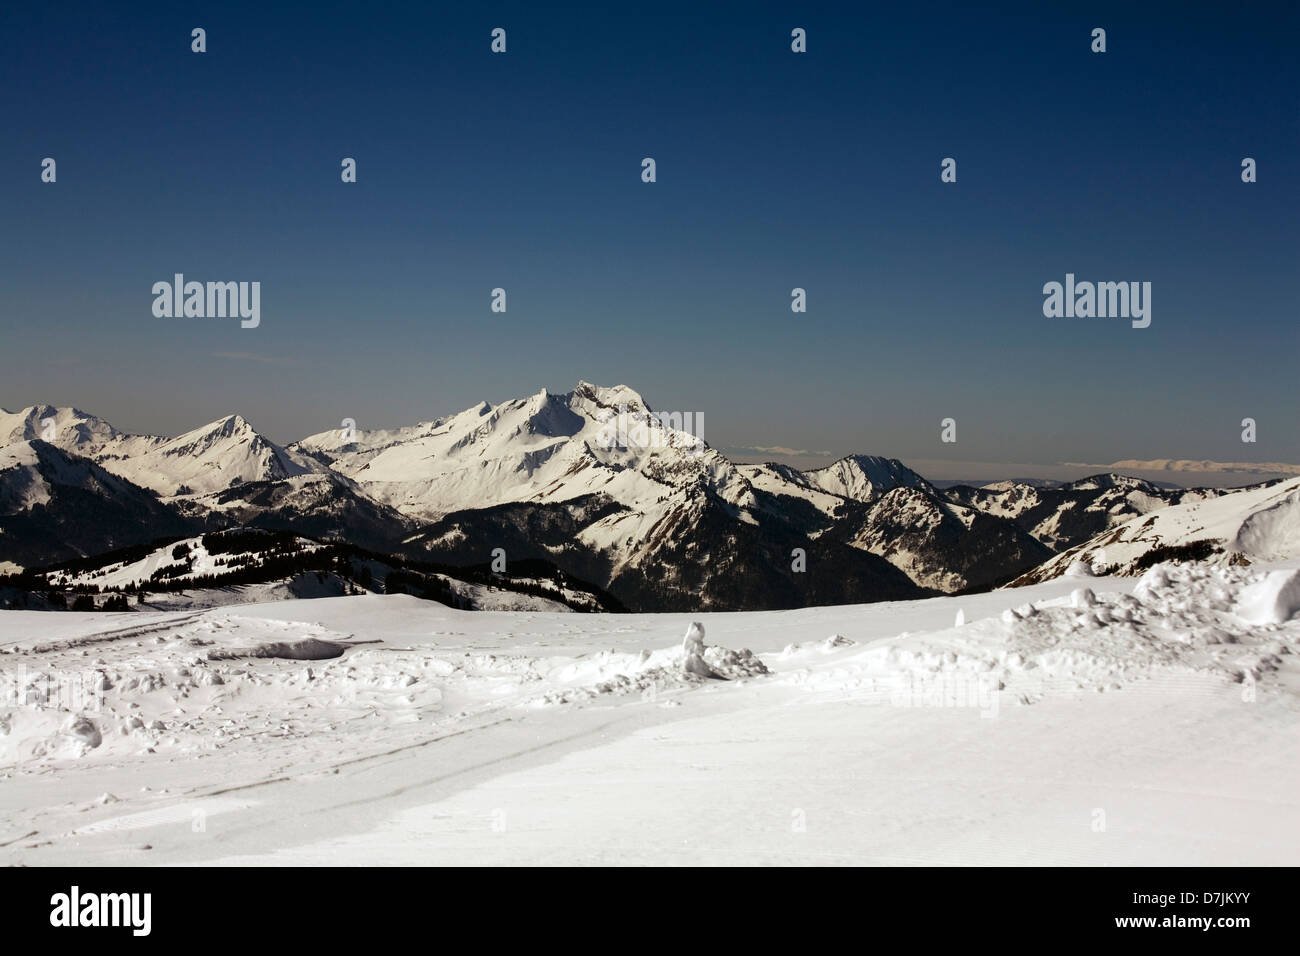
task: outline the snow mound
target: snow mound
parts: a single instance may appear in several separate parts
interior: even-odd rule
[[[39,715],[46,718],[28,721],[30,729],[36,732],[27,740],[18,743],[13,756],[31,759],[75,760],[83,757],[103,744],[103,736],[98,726],[86,716],[77,714],[68,715],[56,731],[50,732],[44,728],[49,727],[48,720],[58,716],[53,714]]]
[[[715,645],[707,646],[703,643],[704,627],[698,621],[688,627],[681,649],[669,649],[632,655],[607,652],[592,660],[575,663],[551,672],[547,678],[569,682],[573,685],[528,701],[531,706],[552,706],[593,699],[608,695],[640,694],[647,700],[656,699],[659,693],[683,689],[713,681],[730,681],[771,674],[769,668],[750,649],[735,650]]]
[[[734,650],[715,645],[706,648],[704,656],[705,661],[719,678],[726,680],[735,680],[768,674],[769,670],[757,655],[745,648]]]
[[[1064,574],[1069,577],[1091,577],[1096,576],[1096,572],[1093,566],[1089,561],[1081,560],[1076,560],[1069,565]]]
[[[1233,549],[1261,561],[1285,560],[1297,556],[1297,544],[1300,540],[1300,487],[1275,504],[1253,513],[1243,521],[1232,545]]]
[[[1269,573],[1261,580],[1243,590],[1237,604],[1237,614],[1244,619],[1259,624],[1280,624],[1286,622],[1300,610],[1300,570],[1277,570]]]
[[[73,715],[68,718],[63,727],[62,733],[74,750],[80,753],[86,752],[100,746],[102,742],[102,735],[95,723],[85,716]]]
[[[1099,689],[1119,689],[1139,674],[1173,668],[1239,681],[1276,670],[1281,655],[1294,653],[1297,635],[1253,626],[1285,623],[1300,607],[1300,570],[1276,571],[1266,575],[1245,568],[1194,563],[1159,563],[1147,570],[1130,595],[1075,590],[1068,607],[1042,608],[1035,619],[1014,620],[1009,635],[1021,659],[1059,677]]]
[[[819,652],[823,654],[829,654],[840,650],[844,648],[857,645],[859,642],[837,633],[821,640],[814,640],[787,644],[777,656],[784,660],[800,654]]]
[[[1300,570],[1275,571],[1267,575],[1249,568],[1194,563],[1153,565],[1130,594],[1076,588],[1069,597],[1004,609],[1000,617],[983,619],[959,628],[895,637],[838,660],[835,666],[791,675],[790,680],[820,694],[871,699],[883,695],[892,703],[918,707],[963,702],[988,716],[996,715],[999,697],[1017,704],[1033,704],[1050,696],[1120,691],[1137,683],[1168,675],[1188,685],[1204,681],[1204,686],[1271,681],[1282,689],[1287,683],[1275,676],[1288,656],[1300,653]],[[797,649],[791,646],[782,658],[791,658]]]

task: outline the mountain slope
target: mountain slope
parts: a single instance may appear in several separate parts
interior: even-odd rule
[[[17,413],[0,412],[0,444],[43,438],[63,450],[93,460],[103,468],[164,497],[217,492],[249,481],[269,481],[326,471],[316,462],[289,452],[256,431],[241,415],[232,414],[173,438],[124,434],[103,420],[76,409],[47,406],[31,406]]]
[[[153,493],[103,469],[90,460],[75,456],[40,440],[24,440],[0,448],[0,560],[29,566],[81,555],[97,553],[191,531],[197,525],[164,506]]]
[[[733,504],[747,505],[751,487],[734,465],[695,436],[662,423],[637,393],[624,386],[600,387],[583,382],[570,392],[556,396],[544,390],[529,398],[492,405],[486,402],[457,414],[408,428],[357,433],[351,441],[340,431],[321,433],[289,446],[291,451],[302,453],[355,480],[371,496],[414,518],[435,519],[458,511],[516,501],[558,502],[597,493],[611,496],[626,504],[646,502],[702,479]]]
[[[348,545],[314,540],[290,532],[241,529],[205,534],[56,563],[2,579],[10,606],[29,607],[52,603],[63,608],[79,598],[112,608],[121,595],[136,595],[138,600],[121,608],[170,609],[350,595],[366,592],[411,595],[464,610],[615,611],[622,607],[607,594],[557,571],[545,562],[518,562],[512,574],[492,573],[486,568],[455,569],[429,564],[415,564]]]
[[[1013,587],[1048,580],[1079,569],[1123,575],[1138,574],[1159,560],[1207,560],[1221,564],[1244,564],[1300,558],[1300,477],[1283,482],[1236,491],[1215,497],[1174,505],[1129,521],[1059,555],[1013,582]]]
[[[954,503],[977,509],[992,516],[1009,519],[1036,539],[1056,551],[1066,550],[1130,519],[1176,504],[1207,500],[1226,493],[1227,489],[1165,489],[1141,479],[1111,474],[1102,474],[1047,488],[1020,482],[1001,482],[981,487],[958,485],[944,489],[943,496]]]
[[[845,498],[861,502],[872,502],[894,488],[907,487],[935,491],[926,480],[896,459],[864,455],[851,455],[823,468],[804,472],[802,476],[809,486]]]
[[[45,405],[34,405],[13,413],[0,408],[0,446],[33,440],[42,440],[71,452],[89,457],[97,450],[124,437],[108,422],[74,408]]]
[[[829,524],[818,516],[853,500],[816,487],[796,473],[738,468],[695,436],[660,418],[640,395],[625,386],[601,387],[581,382],[571,393],[546,393],[497,405],[486,403],[413,428],[356,434],[322,433],[290,447],[355,480],[370,495],[414,519],[430,519],[435,523],[410,543],[443,560],[484,560],[498,546],[509,555],[543,556],[603,586],[632,607],[790,607],[813,600],[831,602],[926,594],[887,564],[832,540],[817,546],[812,538]],[[861,456],[817,479],[826,485],[866,499],[887,486],[925,482],[898,462]],[[810,556],[830,549],[843,566],[839,576],[792,570],[795,548]],[[810,503],[813,510],[795,514],[781,496]],[[761,491],[750,479],[762,477]]]
[[[368,497],[349,479],[331,472],[325,472],[268,480],[241,482],[206,495],[172,499],[171,503],[181,513],[203,521],[210,528],[251,527],[274,530],[293,530],[310,537],[349,542],[371,550],[396,551],[417,525],[393,509]]]
[[[104,445],[94,456],[105,467],[165,496],[219,492],[246,482],[278,480],[323,471],[316,463],[292,454],[259,434],[241,415],[231,415],[171,439],[129,439]]]
[[[838,523],[828,536],[887,559],[920,585],[947,593],[995,586],[1050,558],[1053,552],[1013,522],[943,500],[928,484],[920,487],[899,486],[883,494],[874,505],[857,516]]]
[[[624,506],[609,496],[596,495],[555,503],[518,502],[458,512],[440,519],[407,544],[433,559],[460,564],[489,560],[491,550],[501,548],[509,565],[518,559],[544,558],[577,577],[598,583],[631,609],[682,610],[704,607],[748,610],[921,597],[929,593],[881,558],[831,540],[813,540],[780,519],[759,511],[739,521],[729,505],[707,489],[697,488],[671,495],[648,513]],[[795,570],[795,549],[803,549],[803,570]]]
[[[29,407],[17,413],[0,412],[0,441],[21,441],[34,434],[51,434],[53,446],[94,461],[108,472],[158,494],[178,520],[166,526],[169,530],[242,526],[295,530],[317,537],[348,540],[366,548],[393,550],[413,529],[409,521],[392,509],[369,498],[356,484],[309,457],[293,453],[264,437],[243,416],[232,414],[173,438],[124,434],[105,421],[78,410],[45,405]]]

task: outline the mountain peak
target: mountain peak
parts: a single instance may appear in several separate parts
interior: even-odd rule
[[[256,436],[260,437],[253,426],[241,415],[237,413],[231,413],[174,439],[175,442],[186,442],[201,438],[221,438],[250,433]]]
[[[637,391],[623,384],[611,386],[601,386],[580,380],[571,394],[572,400],[587,400],[598,408],[617,408],[621,405],[625,405],[630,409],[649,411],[651,407]]]
[[[1064,487],[1074,490],[1100,490],[1114,488],[1152,492],[1158,491],[1157,486],[1146,480],[1113,472],[1096,474],[1067,483]]]
[[[62,407],[45,404],[27,406],[16,413],[0,412],[0,443],[36,439],[40,439],[65,448],[80,448],[84,446],[98,446],[119,436],[119,432],[107,422],[73,407]]]
[[[930,489],[930,485],[924,478],[897,459],[873,455],[856,454],[846,456],[825,467],[804,472],[805,479],[813,486],[839,496],[865,502],[873,501],[884,493],[898,487],[912,487]]]

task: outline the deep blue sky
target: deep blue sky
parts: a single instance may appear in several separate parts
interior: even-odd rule
[[[0,405],[75,404],[129,430],[171,434],[237,410],[280,442],[357,419],[362,427],[392,426],[584,380],[637,387],[655,407],[705,413],[705,437],[718,446],[772,445],[930,459],[1041,462],[1167,457],[1300,461],[1296,392],[1300,187],[1300,70],[1292,5],[1027,4],[1016,14],[928,5],[688,4],[476,4],[466,13],[439,4],[131,4],[121,6],[7,4],[0,16],[0,245]],[[154,319],[150,286],[178,271],[193,279],[262,281],[262,327],[245,331],[232,319]],[[1153,325],[1143,331],[1117,319],[1044,319],[1041,286],[1070,270],[1081,279],[1153,282]],[[958,444],[939,444],[939,419],[958,419]],[[1259,420],[1259,444],[1241,444],[1239,420]],[[791,287],[808,289],[809,313],[790,313]],[[808,29],[809,53],[789,52],[792,27]],[[339,182],[341,157],[358,159],[358,183]],[[494,26],[508,29],[508,54],[488,52]],[[490,313],[489,291],[506,287],[510,311]],[[1241,157],[1258,160],[1259,183],[1240,182]],[[1089,52],[1092,27],[1108,29],[1108,53]],[[958,159],[958,183],[938,181],[944,156]],[[189,52],[193,26],[207,29],[208,53]],[[639,181],[643,156],[658,160],[658,183]],[[58,160],[58,183],[39,182],[44,156]]]

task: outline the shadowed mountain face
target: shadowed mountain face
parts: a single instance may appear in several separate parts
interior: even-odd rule
[[[31,565],[108,551],[161,538],[184,535],[200,526],[163,503],[151,492],[109,472],[89,460],[69,454],[45,442],[38,440],[17,442],[0,449],[0,561]]]
[[[1126,521],[1173,505],[1216,498],[1225,492],[1169,490],[1125,476],[1105,475],[1048,488],[1020,482],[938,488],[896,459],[858,454],[808,472],[777,464],[736,465],[681,426],[688,416],[655,412],[633,389],[580,383],[573,391],[477,405],[455,415],[395,430],[325,432],[287,446],[276,445],[235,414],[175,438],[128,435],[79,410],[39,406],[0,415],[0,504],[3,508],[0,560],[28,566],[202,529],[250,527],[284,531],[422,559],[469,565],[539,559],[608,591],[631,609],[760,609],[909,598],[995,587]]]
[[[561,503],[514,503],[450,515],[436,522],[409,543],[431,558],[451,563],[470,563],[483,558],[482,541],[493,541],[509,555],[546,559],[581,579],[598,582],[629,608],[662,610],[719,609],[768,609],[922,597],[930,594],[883,558],[835,541],[816,542],[781,517],[759,512],[752,522],[738,520],[724,501],[704,490],[667,511],[634,551],[613,547],[601,550],[574,544],[594,525],[636,522],[636,516],[609,497],[592,496]]]
[[[376,553],[345,543],[325,542],[286,531],[240,528],[117,549],[91,557],[76,558],[0,578],[0,607],[46,610],[68,606],[70,594],[76,610],[126,610],[131,602],[153,609],[171,610],[222,604],[355,595],[368,591],[389,594],[407,594],[463,610],[622,611],[622,606],[607,593],[572,579],[546,561],[516,561],[510,574],[494,572],[485,567],[455,568]]]
[[[1210,499],[1232,492],[1228,489],[1166,489],[1143,480],[1120,475],[1102,474],[1050,488],[1036,487],[1017,482],[1001,482],[984,487],[956,486],[944,490],[943,494],[949,500],[993,516],[1008,518],[1038,540],[1056,551],[1067,550],[1133,517],[1173,505]]]
[[[1010,520],[953,504],[929,488],[899,487],[883,494],[875,503],[840,522],[828,533],[829,537],[885,557],[919,583],[945,593],[990,588],[1007,582],[1010,578],[1051,558],[1053,551]]]

